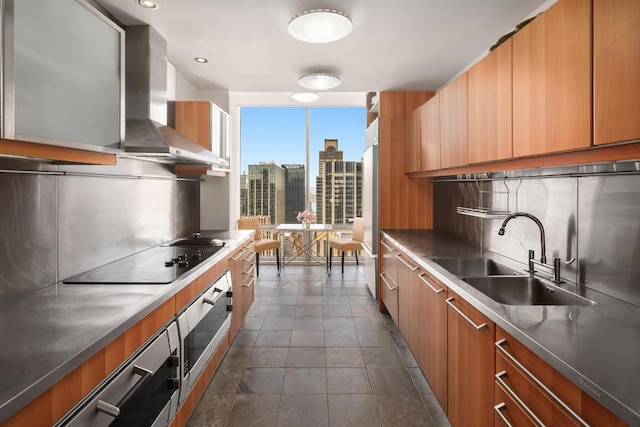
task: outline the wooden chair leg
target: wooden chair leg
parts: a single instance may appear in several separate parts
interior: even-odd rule
[[[256,252],[255,256],[256,260],[256,267],[255,265],[256,273],[256,277],[259,276],[259,252]]]
[[[345,255],[345,251],[342,251],[341,261],[342,267],[342,274],[344,274],[344,265]]]

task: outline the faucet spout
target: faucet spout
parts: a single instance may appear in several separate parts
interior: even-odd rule
[[[509,221],[517,217],[525,217],[531,219],[538,227],[540,231],[541,247],[541,254],[540,263],[546,263],[546,252],[545,233],[543,225],[538,218],[530,214],[522,212],[517,212],[510,215],[505,219],[500,228],[498,232],[501,236],[505,234],[505,229]]]

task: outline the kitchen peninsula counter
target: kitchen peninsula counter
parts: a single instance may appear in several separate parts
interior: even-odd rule
[[[476,258],[481,257],[490,258],[523,272],[527,268],[526,264],[505,257],[455,240],[445,235],[429,230],[382,230],[386,238],[406,252],[409,257],[531,350],[623,420],[630,425],[640,426],[640,394],[637,389],[640,382],[640,308],[633,305],[587,288],[564,282],[560,286],[595,302],[595,305],[518,306],[501,304],[491,299],[432,261],[432,257]]]
[[[0,375],[2,386],[0,390],[0,424],[7,420],[30,402],[88,360],[107,345],[163,304],[217,263],[226,261],[227,256],[254,232],[249,230],[232,231],[202,231],[203,236],[225,240],[224,248],[173,282],[167,285],[65,284],[60,282],[31,293],[0,303],[0,340],[3,344],[0,353]]]

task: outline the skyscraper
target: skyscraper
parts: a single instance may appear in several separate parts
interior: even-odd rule
[[[316,190],[317,222],[333,224],[347,224],[349,220],[362,214],[362,163],[354,161],[343,161],[343,151],[338,150],[338,139],[325,139],[325,150],[319,152],[319,175],[316,179]]]
[[[248,175],[245,173],[240,175],[240,209],[241,217],[248,217]]]
[[[285,172],[285,223],[297,223],[297,214],[305,209],[305,166],[302,164],[283,164],[282,167]]]
[[[261,162],[256,165],[248,165],[248,169],[247,216],[270,216],[271,220],[270,224],[279,224],[284,222],[285,216],[285,173],[284,169],[278,166],[272,162]]]

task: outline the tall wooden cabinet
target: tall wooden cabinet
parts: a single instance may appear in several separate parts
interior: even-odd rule
[[[512,158],[512,40],[509,39],[475,65],[468,72],[468,139],[469,155],[468,160],[469,164],[497,160]]]
[[[445,168],[468,165],[467,118],[467,74],[466,72],[440,91],[440,104],[441,144],[440,149],[441,167]]]
[[[513,36],[513,156],[517,157],[590,147],[591,141],[591,0],[560,0]]]
[[[595,145],[640,139],[640,58],[640,2],[636,0],[593,0],[594,108],[594,141]]]

